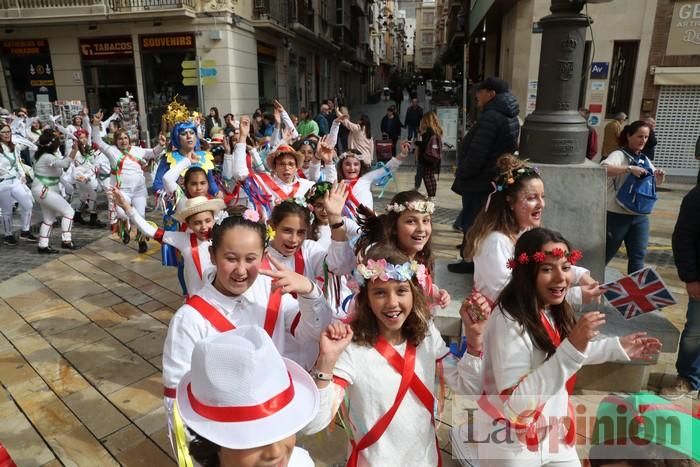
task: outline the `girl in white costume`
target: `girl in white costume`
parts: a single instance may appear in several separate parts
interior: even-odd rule
[[[39,148],[35,154],[34,177],[32,188],[32,193],[35,200],[40,205],[43,217],[38,244],[38,252],[42,254],[55,253],[59,252],[49,246],[50,234],[56,217],[61,216],[62,248],[72,250],[76,249],[71,233],[74,211],[70,205],[61,195],[59,186],[61,177],[65,169],[71,165],[77,153],[77,146],[74,146],[70,154],[64,158],[59,152],[60,140],[53,130],[44,130],[38,141]]]
[[[73,177],[81,205],[86,207],[90,217],[89,222],[84,220],[80,212],[76,212],[74,220],[81,225],[88,225],[95,228],[104,228],[105,224],[99,221],[96,208],[98,183],[97,170],[97,158],[100,152],[93,148],[88,131],[82,128],[73,133],[76,140],[73,144],[77,146],[78,150],[73,166]]]
[[[175,248],[181,253],[184,264],[184,278],[189,295],[197,293],[210,280],[214,266],[211,262],[209,248],[211,244],[210,235],[217,215],[226,207],[222,199],[208,199],[202,196],[187,199],[174,215],[175,219],[179,222],[187,225],[187,231],[167,231],[153,226],[137,213],[117,188],[112,193],[116,202],[127,214],[139,231],[161,243],[169,244]]]
[[[479,350],[484,322],[472,323],[461,309],[468,341],[476,347],[458,361],[450,352],[431,319],[430,312],[422,293],[426,272],[424,267],[389,245],[373,245],[366,254],[356,273],[359,289],[356,318],[351,324],[333,323],[321,338],[321,352],[312,373],[320,390],[321,404],[317,417],[304,429],[305,433],[318,432],[332,422],[338,410],[338,404],[347,401],[344,424],[350,427],[353,440],[350,444],[348,466],[435,466],[441,463],[434,425],[436,402],[434,384],[438,374],[444,375],[444,382],[457,393],[476,394],[481,392],[481,359]],[[488,306],[483,311],[488,314]]]
[[[26,184],[26,177],[21,163],[20,148],[12,142],[12,132],[10,126],[4,123],[0,127],[0,175],[0,210],[4,232],[4,244],[16,245],[17,241],[14,236],[12,225],[13,207],[16,201],[19,205],[22,213],[20,237],[30,242],[37,242],[36,238],[29,230],[31,221],[33,202],[31,192]]]
[[[254,325],[264,328],[282,354],[308,369],[313,366],[313,359],[307,360],[299,352],[299,343],[318,342],[320,335],[331,321],[332,311],[324,299],[318,286],[305,277],[285,268],[276,259],[265,257],[266,230],[265,225],[253,220],[256,213],[250,209],[241,215],[231,215],[215,226],[212,233],[210,257],[217,270],[213,280],[188,299],[171,320],[163,351],[163,382],[166,408],[170,411],[176,388],[182,377],[190,368],[190,358],[196,342],[210,335],[245,325]],[[296,299],[290,294],[297,294]]]
[[[93,121],[92,134],[92,141],[110,160],[113,175],[112,186],[120,189],[122,193],[141,217],[145,217],[145,211],[147,200],[147,191],[143,168],[147,162],[160,156],[163,148],[160,144],[151,149],[146,149],[132,145],[128,133],[123,129],[117,129],[114,133],[115,147],[105,143],[100,136],[101,113],[97,113]],[[116,212],[118,219],[128,223],[128,217],[122,209],[117,207]],[[139,242],[139,252],[144,253],[147,249],[147,242],[142,238]],[[128,243],[130,239],[127,228],[123,237],[124,242]]]
[[[542,228],[536,228],[522,234],[515,245],[514,256],[509,262],[512,271],[512,278],[501,294],[486,331],[483,370],[484,392],[478,403],[475,434],[477,440],[488,440],[478,444],[479,462],[482,467],[580,466],[575,445],[576,434],[574,409],[567,401],[575,382],[575,374],[583,365],[634,359],[648,359],[660,351],[661,344],[658,339],[646,337],[646,333],[637,333],[626,336],[594,340],[605,321],[603,314],[596,311],[587,313],[578,321],[566,299],[566,293],[572,282],[572,265],[583,256],[559,234]]]

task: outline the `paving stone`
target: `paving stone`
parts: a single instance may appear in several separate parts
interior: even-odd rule
[[[163,329],[151,332],[139,338],[133,340],[127,343],[127,346],[140,356],[149,360],[154,357],[160,356],[162,353],[165,339],[167,335],[167,328],[164,327]]]
[[[85,426],[79,426],[74,429],[50,436],[47,440],[61,461],[64,465],[87,466],[104,466],[106,467],[119,465],[105,448],[94,437]]]
[[[112,362],[86,370],[82,374],[103,394],[108,395],[151,375],[157,370],[148,362],[135,354],[131,353],[121,357],[117,362]]]
[[[159,466],[169,466],[174,465],[174,461],[157,445],[143,434],[139,429],[131,424],[118,432],[104,439],[103,442],[105,446],[119,462],[123,466],[142,466],[146,467]]]
[[[99,439],[113,433],[126,426],[131,422],[107,399],[94,388],[90,386],[82,390],[73,393],[63,398],[62,400],[89,430],[95,437]]]
[[[112,393],[108,397],[111,402],[133,421],[139,419],[156,410],[163,407],[163,390],[162,379],[160,373],[155,373],[150,376]],[[164,415],[162,421],[166,420]]]
[[[167,416],[161,397],[160,400],[161,403],[159,407],[152,411],[134,420],[134,422],[145,434],[150,436],[159,431],[167,428]]]
[[[167,329],[164,324],[154,318],[140,311],[141,314],[133,317],[117,325],[110,328],[108,332],[122,342],[127,343],[146,336],[157,331],[164,331]]]
[[[101,340],[81,346],[64,354],[64,357],[70,361],[72,365],[82,373],[97,367],[105,365],[117,365],[124,361],[125,357],[133,354],[127,347],[112,336],[107,336]]]
[[[142,311],[146,313],[150,313],[159,309],[163,306],[163,304],[155,300],[149,300],[148,302],[138,305],[138,308],[142,310]]]
[[[96,342],[107,337],[106,331],[95,323],[92,322],[58,333],[46,336],[47,341],[57,350],[62,353],[68,352],[78,347]]]

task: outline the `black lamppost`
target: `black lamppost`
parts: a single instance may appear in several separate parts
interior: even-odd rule
[[[584,162],[589,132],[585,120],[578,112],[578,99],[582,76],[586,35],[586,29],[592,22],[591,18],[581,12],[585,3],[604,3],[612,0],[551,0],[550,14],[539,21],[542,31],[542,39],[538,81],[538,91],[535,111],[527,117],[521,131],[520,146],[521,157],[530,159],[535,162],[557,164],[578,164]]]

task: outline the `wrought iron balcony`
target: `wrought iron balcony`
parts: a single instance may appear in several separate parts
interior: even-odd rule
[[[288,0],[254,0],[254,7],[253,16],[255,20],[269,21],[274,22],[284,27],[288,27],[292,21],[292,17],[289,6]]]
[[[129,11],[175,9],[188,9],[195,10],[197,6],[196,0],[107,0],[111,10],[115,12],[125,11]]]
[[[199,0],[0,0],[0,20],[11,20],[17,23],[31,24],[48,20],[55,22],[77,22],[105,20],[113,15],[137,16],[150,15],[181,15],[194,16],[203,2]],[[227,0],[221,6],[225,8],[231,8]]]

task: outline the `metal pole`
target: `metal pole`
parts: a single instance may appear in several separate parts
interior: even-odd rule
[[[469,42],[468,38],[465,33],[465,41],[463,47],[463,82],[462,91],[463,95],[462,102],[462,122],[463,130],[462,135],[466,134],[467,119],[467,115],[468,89],[468,80],[469,60],[468,56],[469,50]]]
[[[200,106],[200,112],[203,116],[205,112],[204,99],[204,95],[202,79],[201,72],[201,57],[198,53],[197,57],[197,67],[198,89],[198,98]]]

